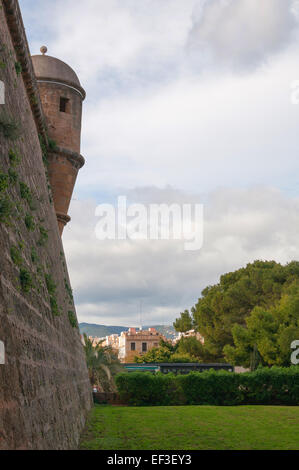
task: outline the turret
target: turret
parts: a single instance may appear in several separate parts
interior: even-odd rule
[[[36,55],[32,57],[33,65],[38,85],[44,113],[47,123],[49,138],[56,143],[55,149],[49,152],[49,176],[60,233],[62,235],[65,225],[71,220],[68,214],[70,204],[78,172],[85,163],[84,158],[80,155],[81,135],[82,105],[86,95],[75,72],[67,64],[56,58],[46,55],[47,47],[41,47],[42,55]]]

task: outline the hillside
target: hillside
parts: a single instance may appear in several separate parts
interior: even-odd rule
[[[130,327],[122,326],[110,326],[93,324],[83,323],[79,324],[81,334],[85,333],[89,336],[98,337],[100,338],[114,334],[120,335],[122,331],[127,331]],[[148,329],[149,327],[153,327],[155,328],[169,339],[175,338],[176,333],[172,325],[167,326],[163,325],[150,325],[152,326],[144,326],[143,329]]]

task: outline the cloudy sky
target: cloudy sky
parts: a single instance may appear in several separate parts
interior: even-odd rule
[[[87,94],[84,110],[82,151],[87,163],[80,173],[71,207],[72,223],[65,229],[64,244],[75,295],[79,320],[104,324],[133,326],[139,323],[140,301],[143,305],[143,324],[170,324],[181,311],[194,305],[204,287],[218,281],[221,274],[239,268],[256,259],[274,259],[284,263],[299,258],[299,145],[298,141],[299,109],[292,101],[292,87],[299,78],[299,2],[288,0],[84,0],[20,0],[32,54],[38,53],[41,45],[46,44],[50,55],[61,58],[75,69]],[[185,251],[183,241],[97,241],[95,209],[101,203],[115,203],[119,195],[127,195],[130,203],[204,203],[204,244],[200,251]]]

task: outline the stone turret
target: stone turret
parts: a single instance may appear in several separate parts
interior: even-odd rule
[[[75,72],[67,64],[56,58],[46,55],[47,49],[44,45],[41,49],[42,55],[36,55],[32,57],[33,66],[38,85],[44,113],[47,123],[49,138],[56,143],[55,149],[49,152],[49,176],[60,233],[62,235],[64,227],[70,220],[68,213],[69,208],[78,172],[85,163],[84,158],[80,155],[81,135],[82,105],[86,95]]]

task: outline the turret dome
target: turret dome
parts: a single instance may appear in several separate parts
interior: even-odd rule
[[[74,87],[82,91],[82,88],[80,82],[77,75],[71,67],[64,62],[56,58],[44,54],[42,55],[36,55],[32,56],[32,60],[35,74],[37,80],[45,80],[56,81],[61,82]]]

